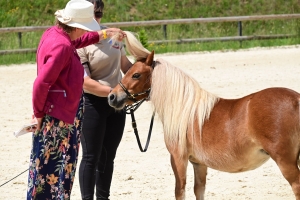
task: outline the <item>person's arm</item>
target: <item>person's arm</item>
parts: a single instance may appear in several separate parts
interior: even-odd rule
[[[121,30],[122,29],[114,28],[108,28],[108,29],[90,32],[85,33],[84,35],[77,39],[73,41],[72,42],[76,49],[82,48],[95,43],[99,42],[99,41],[107,38],[111,38],[118,34],[117,38],[115,38],[119,41],[122,41],[125,36],[126,38],[126,33]]]
[[[59,76],[60,73],[67,64],[68,61],[72,54],[72,49],[64,44],[58,43],[54,43],[51,45],[47,46],[47,49],[43,48],[38,54],[38,75],[35,80],[33,86],[32,100],[34,116],[35,116],[37,121],[37,125],[36,129],[40,131],[42,124],[42,120],[45,114],[44,112],[44,108],[50,87],[53,85]]]
[[[67,63],[73,52],[71,48],[64,44],[58,43],[54,43],[48,46],[48,50],[44,47],[42,51],[38,53],[38,75],[35,80],[33,86],[32,101],[34,114],[36,118],[43,118],[45,114],[44,112],[44,108],[50,87],[53,85],[59,76],[61,71],[66,67]]]
[[[76,49],[82,48],[92,44],[94,44],[100,41],[101,39],[100,35],[98,34],[100,33],[94,32],[88,32],[86,33],[79,38],[75,40],[72,41],[72,43]]]
[[[89,63],[88,61],[82,64],[85,72],[84,74],[84,78],[83,89],[88,92],[100,97],[107,97],[111,90],[111,87],[104,85],[95,80],[92,79],[90,69]],[[77,50],[77,51],[81,57],[79,57],[83,60],[85,60],[87,59],[86,54],[84,49],[79,49],[81,50]]]
[[[94,80],[88,76],[85,76],[84,79],[83,89],[88,91],[93,94],[100,97],[107,97],[108,95],[111,91],[111,87],[109,86],[103,85],[98,82],[99,81]]]

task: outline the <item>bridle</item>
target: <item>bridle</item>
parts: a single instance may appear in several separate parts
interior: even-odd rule
[[[127,95],[128,99],[134,102],[135,103],[139,102],[136,98],[136,97],[141,96],[147,94],[148,94],[148,97],[144,98],[141,100],[139,101],[141,101],[145,100],[149,98],[149,93],[150,95],[151,88],[147,89],[146,91],[134,94],[131,94],[122,83],[120,80],[119,84],[124,91]]]
[[[146,152],[148,148],[151,136],[152,129],[153,125],[154,115],[155,117],[155,110],[152,115],[149,129],[148,134],[148,135],[144,150],[143,148],[142,148],[138,133],[136,122],[134,115],[134,111],[136,111],[139,107],[145,100],[149,100],[150,97],[149,97],[151,89],[152,88],[148,88],[146,91],[134,94],[130,93],[120,80],[119,84],[126,94],[128,99],[134,102],[134,103],[130,105],[126,105],[124,109],[126,113],[126,114],[130,114],[132,119],[132,127],[134,130],[135,135],[137,140],[138,145],[141,152]],[[148,94],[148,96],[140,100],[138,100],[135,98],[146,94]],[[153,61],[152,67],[154,70],[155,62],[155,61]]]

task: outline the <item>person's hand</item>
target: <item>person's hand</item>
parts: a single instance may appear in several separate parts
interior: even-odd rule
[[[41,129],[42,123],[42,119],[44,118],[35,118],[34,114],[33,116],[32,114],[32,118],[30,122],[31,124],[38,123],[35,125],[31,126],[26,130],[29,132],[35,132],[37,130],[39,131]]]
[[[31,125],[27,127],[26,126],[26,131],[29,132],[35,132],[36,130],[36,125]]]
[[[27,129],[26,127],[26,131],[29,132],[35,132],[37,128],[37,125],[30,125],[30,127],[29,125]],[[32,116],[32,120],[31,118],[30,124],[34,124],[37,123],[37,120],[33,114]]]
[[[126,33],[120,29],[118,28],[110,28],[106,29],[106,30],[108,37],[109,37],[111,38],[116,36],[116,35],[119,37],[115,38],[119,41],[122,41],[124,37],[125,38],[126,37]]]
[[[98,31],[99,36],[104,39],[108,38],[115,39],[119,41],[121,41],[126,37],[126,33],[120,29],[118,28],[107,28],[109,29],[105,29]]]
[[[38,130],[39,131],[41,129],[42,125],[42,119],[44,118],[36,118],[37,122],[37,126],[35,131]]]

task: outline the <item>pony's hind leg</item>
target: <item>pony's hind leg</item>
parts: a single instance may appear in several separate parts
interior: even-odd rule
[[[176,180],[175,187],[175,196],[176,200],[184,200],[185,198],[185,194],[186,178],[186,174],[187,170],[188,160],[186,157],[187,156],[182,156],[182,157],[174,155],[171,154],[171,164],[175,177],[175,182]]]
[[[296,198],[296,200],[300,200],[300,172],[298,167],[298,163],[295,159],[291,160],[282,159],[277,161],[275,160],[281,171],[286,180],[288,181],[291,186],[293,191]]]
[[[285,145],[284,147],[280,148],[270,148],[269,151],[270,155],[272,158],[276,163],[281,171],[282,174],[287,181],[288,181],[292,188],[294,194],[296,198],[296,200],[300,200],[300,173],[298,165],[299,154],[298,145],[292,145],[292,143],[289,145]]]
[[[204,200],[205,187],[206,183],[207,167],[207,166],[191,162],[193,164],[194,172],[194,193],[196,197],[196,200]]]

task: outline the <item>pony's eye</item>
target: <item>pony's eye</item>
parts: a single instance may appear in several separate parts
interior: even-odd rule
[[[133,74],[132,78],[134,79],[138,79],[140,76],[140,74],[138,73],[134,73],[136,74]]]

